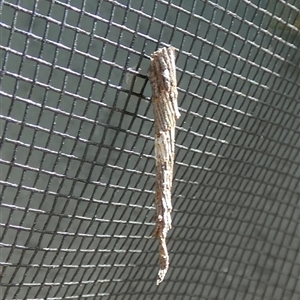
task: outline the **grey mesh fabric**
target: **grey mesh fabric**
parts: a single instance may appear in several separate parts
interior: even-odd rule
[[[300,298],[299,281],[299,235],[300,123],[300,0],[230,0],[185,1],[181,0],[118,0],[114,1],[70,0],[2,0],[0,27],[1,72],[0,105],[0,194],[0,298],[6,300],[115,299],[226,300],[296,300]],[[154,217],[155,172],[154,131],[151,90],[147,74],[151,54],[158,49],[170,45],[176,49],[176,63],[180,117],[176,127],[176,153],[172,194],[172,229],[168,235],[170,267],[164,281],[156,287],[158,265],[158,241],[152,237],[155,224]]]

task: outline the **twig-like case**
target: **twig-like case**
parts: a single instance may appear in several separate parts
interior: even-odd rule
[[[181,116],[178,109],[177,98],[178,93],[177,90],[176,74],[175,57],[175,49],[172,47],[166,47],[154,52],[151,56],[151,62],[149,70],[149,75],[152,91],[152,100],[154,113],[155,133],[156,180],[156,190],[155,199],[156,213],[155,217],[156,221],[156,227],[153,235],[159,239],[159,270],[158,274],[157,285],[162,282],[169,267],[169,257],[166,242],[167,233],[171,229],[172,225],[171,214],[172,210],[171,197],[171,192],[173,177],[173,171],[175,152],[175,130],[176,120]]]

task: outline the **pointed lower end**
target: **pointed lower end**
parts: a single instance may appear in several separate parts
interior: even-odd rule
[[[159,270],[157,280],[157,285],[158,285],[163,281],[165,276],[167,272],[166,268],[165,270]]]

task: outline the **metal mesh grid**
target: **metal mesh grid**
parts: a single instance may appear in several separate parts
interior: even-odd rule
[[[300,21],[300,1],[217,1],[140,1],[126,0],[110,1],[2,0],[1,5],[1,187],[0,293],[3,299],[273,299],[299,299],[300,293],[296,286],[299,273],[299,237],[296,233],[298,222],[299,179]],[[173,228],[169,234],[170,268],[165,280],[158,288],[155,284],[158,267],[157,241],[152,238],[154,209],[153,205],[155,172],[153,118],[147,74],[150,54],[159,47],[172,44],[177,50],[177,77],[181,117],[176,126],[176,159],[173,188]]]

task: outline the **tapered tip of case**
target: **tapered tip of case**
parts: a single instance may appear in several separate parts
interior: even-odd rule
[[[157,285],[158,285],[163,281],[165,276],[167,272],[167,269],[161,269],[160,271],[159,269],[157,280]]]

